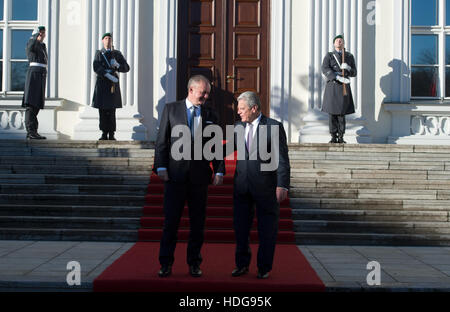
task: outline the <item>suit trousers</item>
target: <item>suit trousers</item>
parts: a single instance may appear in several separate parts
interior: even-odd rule
[[[40,108],[32,106],[28,106],[26,107],[25,118],[25,122],[26,130],[28,134],[36,134],[38,130],[39,123],[37,117],[40,111]]]
[[[346,116],[344,115],[334,115],[330,114],[329,117],[329,122],[330,132],[332,135],[337,134],[344,135],[346,130]]]
[[[187,253],[187,261],[188,265],[200,265],[202,262],[201,249],[204,242],[204,233],[206,214],[206,210],[208,190],[208,185],[197,185],[190,183],[179,183],[170,181],[165,183],[164,202],[164,214],[165,216],[163,234],[160,245],[160,249],[159,260],[161,265],[172,265],[174,261],[174,255],[178,237],[178,229],[185,205],[186,201],[189,209],[190,231]]]
[[[116,109],[107,109],[109,110],[100,109],[99,112],[100,125],[99,126],[101,131],[106,132],[115,132],[116,130]]]
[[[255,209],[258,223],[258,230],[259,246],[257,258],[257,265],[260,270],[268,272],[272,270],[278,232],[279,212],[279,205],[275,195],[273,198],[261,197],[255,197],[249,192],[245,194],[241,194],[234,192],[234,229],[236,237],[236,249],[235,260],[237,268],[248,267],[251,262],[250,233],[253,224]]]

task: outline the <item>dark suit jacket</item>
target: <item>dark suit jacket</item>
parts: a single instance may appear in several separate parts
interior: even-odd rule
[[[322,66],[322,73],[326,78],[327,82],[322,105],[322,111],[335,115],[348,115],[356,113],[352,94],[351,85],[346,86],[348,94],[345,98],[343,95],[343,88],[342,83],[336,81],[338,74],[336,73],[341,73],[340,66],[341,58],[336,50],[327,54],[324,58]],[[345,77],[348,78],[357,76],[357,71],[354,57],[350,52],[345,52],[345,62],[352,68],[351,71],[345,71]],[[339,63],[335,60],[338,59]]]
[[[204,159],[200,160],[175,160],[171,154],[172,146],[181,138],[172,138],[171,134],[173,127],[181,125],[188,126],[186,100],[167,104],[164,109],[161,120],[156,145],[154,169],[155,173],[158,168],[167,168],[170,180],[174,182],[183,183],[189,182],[195,184],[210,184],[212,180],[212,171],[210,165],[210,161]],[[201,106],[202,125],[203,129],[210,125],[217,125],[218,119],[214,111],[207,107]],[[214,173],[221,173],[225,174],[225,165],[223,160],[212,160]],[[212,138],[203,138],[203,145],[210,140]]]
[[[121,52],[117,50],[111,51],[108,54],[105,49],[97,50],[93,64],[94,71],[97,75],[97,79],[93,97],[93,107],[99,109],[115,109],[122,108],[122,97],[119,82],[115,83],[106,78],[107,71],[111,71],[111,74],[117,78],[119,78],[117,72],[126,73],[130,71],[130,67]],[[120,68],[116,69],[110,67],[111,61],[114,58],[120,64]],[[113,94],[111,91],[114,85]]]
[[[238,157],[234,183],[235,191],[241,194],[249,192],[255,196],[261,197],[268,196],[274,196],[277,187],[290,188],[290,166],[286,134],[283,125],[277,121],[266,117],[263,114],[255,136],[254,142],[258,141],[258,145],[254,144],[250,153],[245,147],[246,153],[246,160],[238,160],[242,157]],[[267,126],[267,141],[267,151],[272,151],[273,143],[271,137],[271,126],[279,126],[279,162],[278,169],[273,171],[261,171],[261,165],[270,163],[272,160],[262,160],[257,147],[261,145],[260,138],[260,132],[261,126]],[[241,126],[245,128],[245,124],[239,121],[235,126]],[[235,144],[239,143],[239,139],[235,137]]]

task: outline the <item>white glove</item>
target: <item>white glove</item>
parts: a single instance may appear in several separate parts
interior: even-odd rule
[[[106,76],[105,77],[111,81],[115,83],[118,83],[119,81],[117,78],[109,73],[108,73],[104,75]]]
[[[111,65],[112,67],[117,69],[120,68],[120,64],[114,59],[111,59]]]
[[[353,68],[346,63],[344,63],[341,65],[341,69],[344,70],[345,70],[349,71]]]
[[[337,76],[336,80],[344,84],[350,84],[350,79],[339,76]]]

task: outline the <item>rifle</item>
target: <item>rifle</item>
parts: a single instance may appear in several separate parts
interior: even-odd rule
[[[342,53],[342,63],[340,64],[344,64],[345,62],[345,48],[343,48]],[[343,96],[347,96],[347,90],[345,82],[343,85]],[[342,75],[344,79],[345,77],[345,71],[346,70],[342,69]]]

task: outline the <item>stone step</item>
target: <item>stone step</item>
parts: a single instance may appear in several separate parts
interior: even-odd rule
[[[154,149],[154,142],[130,141],[84,141],[66,140],[68,141],[61,140],[55,141],[51,140],[41,141],[10,140],[0,140],[0,147],[31,147],[64,148],[87,148],[91,149],[100,148],[115,148],[119,147],[124,148],[133,148],[150,149]]]
[[[330,233],[367,233],[384,234],[382,233],[399,234],[450,234],[450,222],[389,222],[385,221],[381,222],[369,221],[327,221],[305,220],[294,220],[294,232],[307,232]]]
[[[317,198],[291,198],[290,202],[292,209],[325,209],[329,210],[333,209],[346,210],[365,210],[369,211],[376,210],[393,210],[416,211],[422,211],[425,209],[428,211],[450,211],[450,200],[404,200],[382,199],[339,199],[331,198],[327,199]]]
[[[295,198],[325,198],[358,199],[377,199],[381,198],[386,199],[394,199],[405,200],[409,199],[414,200],[446,200],[450,199],[450,191],[436,190],[417,190],[395,189],[396,190],[388,189],[338,189],[316,188],[292,188],[289,195]]]
[[[148,185],[87,185],[41,184],[8,184],[6,185],[0,185],[0,194],[30,194],[37,191],[42,194],[57,194],[78,195],[76,194],[85,195],[140,195],[145,196],[147,193]]]
[[[35,204],[42,205],[64,205],[68,203],[72,205],[81,206],[81,205],[98,206],[142,206],[145,204],[145,196],[113,195],[74,195],[44,194],[0,194],[0,204],[18,204],[31,205]]]
[[[4,175],[5,174],[65,174],[69,175],[75,172],[80,175],[102,175],[109,174],[142,175],[147,174],[149,177],[151,173],[151,166],[135,166],[131,167],[121,166],[89,166],[85,167],[71,166],[38,165],[0,165],[0,174]]]
[[[385,179],[334,179],[298,178],[294,177],[290,179],[292,188],[302,188],[333,189],[331,188],[340,189],[377,189],[422,190],[450,190],[450,181],[444,180],[407,180]]]
[[[372,153],[382,152],[399,153],[424,153],[436,155],[437,154],[450,154],[450,147],[441,145],[399,145],[377,144],[354,144],[338,145],[322,144],[310,143],[308,144],[289,144],[289,148],[290,152],[305,151],[317,151],[326,152],[331,151],[335,152],[344,151],[352,152],[365,151],[369,151]]]
[[[37,164],[41,165],[72,166],[105,166],[147,166],[154,163],[154,157],[142,158],[124,158],[118,157],[102,158],[91,157],[87,158],[81,157],[48,157],[26,156],[13,156],[9,157],[0,157],[0,165],[33,165]]]
[[[134,149],[119,149],[115,148],[105,149],[60,148],[2,148],[0,151],[0,157],[11,156],[25,156],[48,157],[102,157],[107,158],[114,157],[125,158],[123,157],[132,158],[136,157],[141,158],[154,157],[154,150]]]
[[[442,179],[446,180],[450,179],[450,171],[434,171],[418,170],[414,171],[408,170],[372,170],[350,169],[299,169],[291,168],[291,175],[295,178],[300,179],[300,178],[343,179],[382,179],[411,180],[409,179],[418,180],[431,180]]]
[[[329,221],[375,221],[379,222],[384,221],[389,222],[393,221],[398,222],[416,221],[421,222],[450,222],[450,211],[408,211],[378,210],[374,211],[360,210],[337,210],[315,209],[293,209],[293,216],[294,220],[303,221],[309,220],[314,221],[324,220]]]
[[[53,217],[45,216],[47,217],[27,216],[0,216],[0,228],[6,229],[7,228],[15,228],[19,227],[48,229],[52,228],[56,229],[60,228],[69,229],[75,229],[118,230],[138,230],[140,227],[140,218],[112,218],[100,217],[96,218],[80,217]]]
[[[450,235],[428,234],[389,234],[361,233],[319,233],[304,232],[295,234],[297,245],[349,245],[360,246],[358,245],[391,246],[449,246],[450,242]]]
[[[53,229],[27,228],[22,227],[18,228],[0,228],[0,240],[19,240],[42,241],[86,241],[109,242],[134,242],[138,241],[138,230],[108,230],[86,229]]]
[[[0,183],[3,184],[68,184],[91,185],[148,185],[151,176],[147,174],[141,175],[73,175],[31,174],[0,174]]]
[[[354,170],[358,169],[365,170],[409,170],[413,171],[417,170],[440,171],[450,170],[450,162],[436,162],[435,160],[427,161],[426,160],[413,162],[409,161],[365,161],[343,160],[338,161],[332,160],[309,160],[291,159],[291,168],[298,169],[314,169],[318,170],[322,169],[333,170],[341,170],[345,169],[350,170]]]
[[[143,212],[142,206],[93,206],[85,205],[81,206],[69,205],[25,205],[3,204],[0,207],[0,216],[33,216],[44,217],[48,216],[53,217],[107,217],[111,218],[115,217],[132,218],[138,218],[142,216]]]

